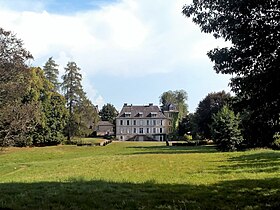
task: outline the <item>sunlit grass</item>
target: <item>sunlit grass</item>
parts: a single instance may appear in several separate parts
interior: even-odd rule
[[[104,147],[89,147],[63,146],[39,148],[9,148],[0,154],[0,192],[3,198],[0,197],[0,207],[8,207],[19,208],[19,201],[4,205],[9,198],[21,188],[22,190],[31,189],[31,201],[37,191],[37,187],[45,187],[49,185],[53,190],[49,189],[44,192],[45,197],[52,196],[55,192],[63,194],[66,198],[55,198],[62,202],[70,202],[73,208],[78,208],[81,197],[93,195],[103,200],[105,195],[113,198],[110,203],[104,202],[104,209],[126,208],[130,209],[145,208],[181,209],[186,205],[193,209],[208,207],[214,208],[216,204],[221,207],[224,203],[220,199],[233,200],[225,205],[229,205],[228,209],[232,209],[236,206],[260,209],[265,206],[269,209],[269,204],[275,208],[276,204],[273,199],[280,195],[280,183],[279,179],[280,171],[280,152],[269,150],[257,150],[228,153],[217,152],[213,146],[191,147],[166,147],[164,143],[115,142]],[[49,203],[35,205],[34,206],[47,209],[51,207],[61,209],[68,209],[66,204],[56,206]],[[91,198],[88,204],[84,204],[86,209],[91,209],[89,205],[96,205],[96,208],[102,208],[102,204]],[[263,200],[266,193],[271,197],[270,201],[253,205],[254,199]],[[76,200],[69,201],[69,198],[79,190]],[[247,200],[242,200],[237,196],[248,196]],[[2,194],[1,190],[8,191],[9,196]],[[206,191],[210,195],[209,200]],[[65,187],[60,188],[60,184]],[[92,191],[91,195],[87,194]]]

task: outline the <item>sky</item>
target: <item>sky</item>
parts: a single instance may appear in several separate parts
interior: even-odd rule
[[[142,105],[152,103],[159,105],[159,97],[163,92],[171,90],[185,90],[189,96],[187,102],[190,112],[194,112],[199,102],[210,92],[225,91],[230,92],[228,85],[230,77],[226,75],[216,74],[210,61],[206,54],[210,50],[217,47],[223,47],[229,45],[222,40],[216,40],[212,35],[201,33],[199,27],[182,14],[182,8],[185,4],[189,4],[191,0],[73,0],[0,0],[0,27],[13,32],[24,42],[24,47],[31,52],[34,58],[29,65],[42,67],[49,57],[53,58],[59,66],[60,76],[64,74],[64,68],[69,61],[74,61],[81,69],[84,90],[93,103],[101,108],[105,103],[112,103],[119,111],[124,103]]]

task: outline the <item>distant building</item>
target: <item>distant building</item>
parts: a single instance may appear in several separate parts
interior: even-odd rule
[[[167,139],[167,135],[172,132],[172,118],[165,116],[164,112],[157,106],[151,104],[142,106],[138,106],[125,104],[124,105],[120,113],[116,119],[116,139],[123,141],[164,141]],[[166,114],[174,113],[172,111],[165,110]]]
[[[114,125],[108,121],[100,121],[96,124],[95,128],[97,137],[98,136],[113,135],[114,135]]]

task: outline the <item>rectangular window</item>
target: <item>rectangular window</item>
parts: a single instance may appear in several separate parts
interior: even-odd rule
[[[128,126],[130,122],[128,121],[130,120],[127,120],[127,124]]]
[[[135,121],[134,119],[133,124],[136,125],[136,120]]]
[[[120,120],[120,125],[123,125],[123,120]]]
[[[134,128],[134,133],[137,133],[137,128]]]
[[[150,130],[149,129],[148,127],[146,131],[148,131],[146,133],[148,134]]]
[[[156,133],[156,128],[153,128],[153,133]]]
[[[140,128],[139,131],[140,134],[143,134],[143,128]]]
[[[160,125],[164,124],[163,123],[162,119],[160,122]]]
[[[141,119],[140,121],[140,125],[142,126],[143,125],[143,121]]]
[[[153,124],[155,127],[156,124],[156,120],[153,120]]]
[[[147,124],[149,127],[149,120],[147,120]]]
[[[162,127],[161,129],[160,127],[160,133],[164,132],[163,131]]]

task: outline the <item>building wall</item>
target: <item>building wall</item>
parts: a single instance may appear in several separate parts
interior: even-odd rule
[[[128,140],[136,135],[144,135],[158,141],[163,141],[165,138],[166,134],[168,134],[170,130],[171,126],[170,120],[169,120],[165,118],[133,118],[128,118],[130,119],[123,117],[125,118],[117,118],[116,123],[116,139],[124,141]]]

